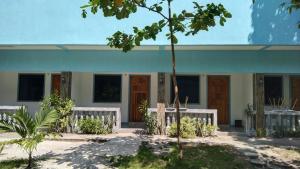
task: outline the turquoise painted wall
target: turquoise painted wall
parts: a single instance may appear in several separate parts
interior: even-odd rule
[[[169,51],[134,51],[126,53],[118,51],[83,51],[51,50],[47,51],[45,50],[34,51],[28,50],[2,50],[0,53],[0,71],[27,72],[73,71],[82,72],[171,72],[171,59]],[[194,73],[198,72],[205,73],[232,73],[236,72],[243,73],[300,73],[300,51],[177,51],[177,70],[181,73]]]
[[[117,30],[130,31],[133,25],[143,26],[159,19],[159,15],[150,15],[142,10],[135,14],[132,18],[121,21],[117,21],[111,18],[104,18],[99,14],[95,16],[91,14],[87,19],[81,19],[81,11],[79,7],[89,0],[1,0],[0,7],[0,44],[106,44],[106,38]],[[233,18],[228,21],[224,27],[217,26],[208,32],[203,32],[196,36],[189,38],[179,35],[180,44],[300,44],[300,31],[296,25],[299,20],[300,11],[289,15],[280,5],[284,0],[259,0],[253,5],[251,0],[201,0],[200,3],[213,2],[222,2],[229,11],[233,14]],[[174,11],[178,11],[182,9],[191,9],[191,1],[175,0],[173,5]],[[150,41],[145,42],[142,44],[169,44],[161,35],[156,42]]]

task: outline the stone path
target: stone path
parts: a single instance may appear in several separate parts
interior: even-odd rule
[[[40,164],[42,168],[108,168],[107,157],[118,155],[135,155],[142,141],[148,141],[153,143],[157,147],[169,142],[176,142],[176,138],[169,138],[165,136],[148,136],[137,134],[138,132],[122,133],[103,136],[95,135],[88,135],[66,134],[62,138],[58,138],[58,141],[51,140],[47,140],[39,145],[37,151],[34,153],[35,157],[47,157],[47,161],[41,161]],[[224,145],[224,144],[233,146],[259,167],[272,168],[300,168],[300,139],[276,139],[268,138],[260,139],[250,138],[238,133],[217,132],[217,137],[189,139],[183,140],[181,141],[184,143],[194,144],[203,143],[214,145]],[[25,158],[28,156],[17,145],[11,145],[6,147],[0,155],[0,161],[15,158]],[[13,133],[2,133],[0,136],[0,141],[17,138],[17,135]],[[161,151],[158,149],[154,149],[154,153],[162,155],[164,150],[162,147]]]

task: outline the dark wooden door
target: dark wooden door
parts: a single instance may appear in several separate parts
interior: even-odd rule
[[[217,109],[218,123],[218,124],[223,125],[228,125],[229,123],[229,76],[208,76],[208,108],[211,109]]]
[[[130,76],[130,121],[133,122],[142,122],[142,114],[138,111],[138,107],[141,102],[142,101],[146,99],[149,101],[150,91],[150,76],[138,75],[133,75],[135,76]]]
[[[51,92],[52,94],[56,92],[59,96],[60,95],[61,81],[61,75],[59,74],[52,74],[51,83]]]
[[[292,97],[292,106],[293,106],[295,101],[297,100],[296,104],[294,109],[298,111],[300,111],[300,77],[292,77],[291,80]]]

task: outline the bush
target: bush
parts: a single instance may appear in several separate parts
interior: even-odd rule
[[[85,134],[107,134],[112,133],[112,123],[109,122],[105,123],[102,120],[98,119],[87,118],[85,119],[81,119],[79,122],[79,127],[81,132]]]
[[[157,133],[157,120],[156,116],[152,116],[154,115],[148,113],[147,110],[149,106],[149,104],[147,100],[143,100],[140,105],[139,104],[138,110],[143,116],[143,118],[144,120],[147,134],[152,135]]]
[[[203,123],[202,121],[198,122],[195,120],[188,117],[183,117],[182,119],[181,117],[180,136],[183,138],[194,138],[195,136],[204,137],[210,136],[214,135],[216,130],[217,130],[217,127],[213,125]],[[170,127],[168,127],[167,132],[168,136],[173,137],[177,137],[177,125],[176,123],[172,123]]]
[[[71,126],[71,120],[70,116],[72,115],[72,109],[74,106],[74,102],[70,99],[64,99],[60,97],[57,93],[53,93],[55,94],[51,94],[49,97],[45,98],[44,99],[41,104],[41,110],[53,109],[56,110],[59,116],[58,120],[55,122],[51,128],[53,130],[56,132],[66,132],[68,126]]]
[[[204,122],[200,121],[199,122],[195,122],[196,131],[196,135],[200,137],[214,136],[212,135],[214,135],[216,130],[217,130],[217,127],[213,125],[209,124],[205,124]]]
[[[183,138],[194,138],[196,136],[196,132],[195,121],[192,119],[188,117],[183,117],[182,119],[181,117],[180,132],[180,136]],[[168,136],[173,137],[177,137],[177,123],[172,123],[170,127],[167,130],[167,132]]]

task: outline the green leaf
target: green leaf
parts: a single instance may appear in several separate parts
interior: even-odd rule
[[[231,13],[227,12],[224,12],[224,16],[227,18],[231,18],[232,17]]]
[[[83,9],[86,8],[93,6],[94,5],[88,4],[86,5],[84,5],[79,8]]]
[[[86,18],[87,14],[86,10],[82,10],[82,17],[85,18]]]

